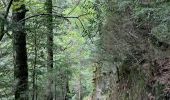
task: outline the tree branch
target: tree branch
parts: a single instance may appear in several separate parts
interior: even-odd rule
[[[13,1],[14,0],[10,0],[6,10],[6,12],[3,19],[2,20],[1,30],[0,37],[0,41],[1,41],[5,33],[4,31],[5,21],[6,19],[7,21],[8,14]]]
[[[51,15],[55,17],[61,18],[66,20],[74,18],[77,19],[84,16],[89,14],[90,13],[80,15],[78,16],[66,16],[54,14],[43,13],[41,14],[36,14],[25,18],[19,21],[20,22],[25,21],[32,18],[42,16],[47,16]]]
[[[13,0],[10,0],[9,4],[8,4],[4,18],[6,19],[8,15],[10,8],[12,4]]]

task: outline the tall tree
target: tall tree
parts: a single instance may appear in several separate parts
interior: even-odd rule
[[[47,66],[48,72],[49,74],[52,72],[53,66],[53,26],[52,21],[53,23],[52,8],[52,0],[46,0],[46,4],[45,7],[46,5],[46,10],[49,15],[48,17],[47,15]],[[50,74],[49,77],[48,78],[47,94],[47,99],[45,100],[53,100],[53,94],[52,90],[53,84],[53,80],[51,76]]]
[[[16,26],[13,29],[13,38],[14,56],[14,75],[16,84],[15,95],[15,100],[28,100],[28,71],[27,58],[26,41],[26,35],[24,27],[25,26],[25,22],[20,20],[25,19],[25,15],[27,11],[25,7],[24,1],[22,0],[14,0],[13,4],[12,15],[13,26]]]

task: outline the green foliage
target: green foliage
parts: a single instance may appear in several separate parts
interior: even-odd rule
[[[76,1],[64,0],[56,0],[58,1],[53,0],[53,15],[62,15],[67,17],[72,16],[82,16],[77,19],[75,18],[64,20],[61,18],[55,17],[53,18],[54,34],[54,49],[53,47],[54,55],[54,68],[50,76],[54,79],[55,87],[54,91],[56,96],[59,100],[63,98],[65,94],[64,95],[63,91],[67,92],[70,98],[76,94],[76,92],[69,91],[71,92],[65,90],[67,81],[69,84],[69,90],[74,90],[76,86],[76,80],[80,79],[77,77],[81,73],[83,78],[82,81],[83,97],[87,96],[91,94],[93,88],[92,81],[92,69],[90,60],[91,52],[90,48],[92,44],[89,39],[90,35],[95,33],[93,29],[97,25],[95,21],[96,13],[93,8],[94,0],[81,1],[78,5]],[[47,53],[46,49],[47,47],[46,42],[46,38],[47,28],[45,27],[46,23],[47,23],[45,19],[48,16],[39,16],[37,17],[33,17],[26,20],[26,25],[25,29],[27,34],[27,46],[29,73],[29,85],[30,99],[32,96],[33,90],[35,90],[38,96],[38,100],[42,100],[47,85],[48,75],[47,76],[46,59]],[[13,70],[12,41],[6,35],[0,43],[0,50],[1,48],[0,57],[0,73],[0,80],[1,78],[0,85],[0,97],[4,98],[13,99],[14,97],[11,90],[14,82],[13,81]],[[26,17],[46,13],[44,6],[44,2],[37,0],[24,0],[18,3],[14,2],[12,7],[11,7],[10,11],[13,10],[14,12],[19,9],[22,4],[25,4],[27,9],[30,9],[27,13]],[[4,6],[0,0],[0,11],[5,12]],[[14,29],[12,23],[8,20],[10,24],[9,32]],[[33,88],[33,81],[35,77],[35,88]]]
[[[169,15],[170,11],[170,2],[162,1],[157,0],[148,4],[143,4],[138,1],[140,0],[53,0],[53,24],[54,42],[53,46],[54,58],[54,67],[51,73],[47,74],[47,38],[46,38],[48,30],[46,26],[48,23],[46,19],[49,15],[42,15],[46,13],[45,4],[42,0],[22,0],[18,3],[14,2],[7,19],[5,28],[10,36],[11,31],[15,29],[15,25],[20,23],[15,23],[11,22],[11,11],[17,11],[24,3],[29,10],[26,15],[25,30],[27,34],[27,51],[29,71],[29,87],[30,97],[32,97],[33,90],[35,90],[38,96],[38,100],[43,99],[46,89],[49,76],[54,79],[54,84],[55,84],[53,92],[58,100],[62,100],[63,98],[68,96],[70,100],[75,100],[79,98],[79,93],[85,100],[95,95],[95,90],[98,85],[101,86],[102,95],[105,97],[111,97],[109,94],[117,95],[121,99],[137,100],[141,95],[146,97],[148,90],[144,89],[147,87],[147,80],[151,77],[152,70],[148,69],[152,66],[150,64],[147,71],[142,67],[148,62],[152,64],[156,57],[160,57],[163,52],[159,52],[159,48],[155,48],[149,36],[155,36],[156,41],[160,43],[164,42],[168,44],[170,43],[170,19]],[[12,41],[6,34],[0,43],[0,81],[0,97],[7,99],[13,99],[14,97],[12,93],[13,81],[13,52]],[[5,11],[7,2],[4,0],[0,2],[0,18],[1,20]],[[162,93],[164,86],[158,84],[153,88],[155,89],[154,94],[159,95],[163,95]],[[101,67],[100,72],[95,72],[94,63]],[[95,77],[96,73],[101,78],[100,81],[95,82]],[[34,78],[36,88],[33,88],[33,82]],[[126,85],[127,87],[121,90],[121,86],[123,86]]]

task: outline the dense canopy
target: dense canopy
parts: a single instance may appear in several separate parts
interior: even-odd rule
[[[0,100],[170,100],[170,17],[170,0],[1,0],[0,3]]]

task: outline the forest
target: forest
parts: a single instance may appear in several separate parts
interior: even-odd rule
[[[0,0],[0,100],[170,100],[170,0]]]

